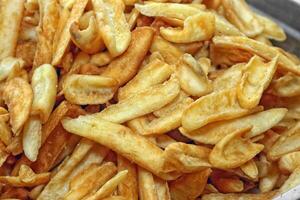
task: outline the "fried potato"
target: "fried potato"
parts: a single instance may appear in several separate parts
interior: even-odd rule
[[[68,101],[72,103],[81,105],[88,104],[102,104],[106,102],[112,98],[114,94],[115,89],[118,83],[113,78],[95,75],[78,75],[74,74],[68,76],[65,80],[63,86],[63,90],[65,97]]]
[[[10,115],[10,124],[12,127],[13,134],[18,136],[23,126],[27,119],[28,119],[32,103],[33,97],[33,93],[31,87],[24,79],[20,78],[14,78],[6,82],[3,93],[3,98],[8,108]]]
[[[195,145],[182,143],[181,142],[177,142],[167,146],[164,151],[165,162],[164,163],[164,170],[167,171],[175,167],[176,170],[179,171],[186,173],[189,173],[198,171],[211,167],[211,166],[208,160],[208,157],[211,151],[210,149],[202,146]]]
[[[287,109],[283,108],[275,108],[261,112],[260,112],[247,116],[235,119],[224,121],[217,122],[209,124],[203,127],[190,132],[185,130],[181,128],[180,130],[182,134],[189,138],[193,139],[195,141],[207,144],[215,144],[221,140],[225,136],[238,129],[249,125],[253,128],[243,136],[247,138],[251,138],[259,135],[263,133],[277,124],[283,119],[287,112]]]
[[[211,172],[211,169],[207,169],[193,173],[185,174],[176,180],[169,183],[171,198],[171,199],[178,200],[194,199],[201,195],[207,183],[207,180]]]
[[[238,177],[234,177],[228,178],[219,177],[213,181],[213,183],[221,193],[235,193],[242,192],[244,189],[244,185],[243,181],[241,181]]]
[[[25,64],[24,67],[31,67],[33,63],[35,53],[36,49],[36,42],[29,41],[27,42],[18,43],[16,47],[16,58],[20,58],[20,59],[24,60]]]
[[[11,143],[12,137],[12,133],[10,128],[6,122],[2,120],[0,120],[0,133],[1,131],[0,137],[1,143],[2,141],[5,145],[9,145]]]
[[[200,128],[207,124],[218,121],[225,120],[233,119],[248,114],[249,110],[241,108],[237,100],[236,93],[237,92],[233,89],[229,90],[225,90],[218,92],[214,92],[208,95],[202,97],[197,100],[188,107],[184,112],[182,116],[182,125],[185,130],[190,131]]]
[[[2,167],[2,166],[7,159],[9,155],[9,152],[6,151],[5,146],[2,142],[1,140],[0,143],[0,167]]]
[[[259,56],[269,61],[270,61],[279,54],[278,61],[278,68],[281,70],[291,72],[300,75],[300,67],[291,59],[282,53],[277,48],[269,46],[261,42],[256,41],[246,37],[230,36],[215,36],[213,39],[214,47],[223,52],[226,52],[226,57],[233,57],[234,63],[248,61],[254,54]],[[230,55],[232,52],[234,56]],[[221,55],[222,58],[225,55]],[[220,64],[222,63],[217,63]]]
[[[91,115],[87,116],[81,116],[75,119],[64,119],[62,123],[65,129],[70,132],[81,136],[89,138],[96,141],[101,144],[113,150],[128,159],[136,163],[160,177],[164,179],[172,179],[176,178],[176,174],[162,172],[162,167],[164,159],[163,156],[163,151],[154,144],[145,138],[132,132],[131,130],[121,125],[109,122],[100,118],[96,118]],[[97,132],[97,134],[93,134],[93,132]]]
[[[15,176],[0,176],[0,181],[2,184],[6,184],[15,187],[31,187],[46,183],[49,181],[50,177],[50,173],[46,173],[36,174],[27,166],[26,165],[22,165],[19,172],[19,176],[13,177]]]
[[[276,96],[285,97],[291,97],[300,95],[300,86],[299,88],[300,81],[300,77],[295,75],[291,73],[288,73],[276,80],[274,82],[272,86],[273,89]]]
[[[39,24],[37,30],[37,45],[33,62],[33,70],[43,64],[51,63],[53,54],[54,52],[53,45],[53,41],[55,33],[58,23],[59,13],[59,9],[57,1],[53,0],[42,0],[37,2],[40,4],[38,4],[41,16],[40,17]]]
[[[300,167],[297,167],[285,182],[280,188],[278,192],[278,194],[282,194],[286,192],[299,185],[300,181],[300,177],[299,179],[300,173]]]
[[[0,44],[1,48],[0,55],[0,60],[1,60],[6,57],[13,56],[15,55],[18,37],[24,9],[24,4],[25,0],[5,0],[1,2],[0,14],[1,12],[0,30]]]
[[[42,122],[43,123],[44,123],[48,120],[54,106],[55,102],[56,95],[57,89],[56,90],[57,82],[57,75],[55,70],[54,67],[48,64],[45,64],[41,66],[34,70],[31,83],[33,91],[32,114],[35,115],[39,115]]]
[[[259,180],[259,190],[263,193],[271,191],[275,186],[280,174],[276,163],[272,163],[269,169],[268,170],[267,174]]]
[[[171,79],[163,84],[156,85],[129,98],[119,102],[119,103],[110,106],[105,109],[99,113],[94,114],[94,117],[104,119],[116,123],[122,123],[127,121],[144,115],[152,112],[161,108],[169,103],[179,94],[180,90],[178,82],[176,79]],[[151,99],[151,101],[148,100]]]
[[[258,176],[258,169],[254,160],[253,159],[240,166],[241,170],[248,176],[252,179],[257,180]]]
[[[210,13],[200,13],[195,15],[194,15],[187,18],[184,22],[184,26],[182,30],[181,29],[171,28],[167,28],[161,27],[160,29],[160,33],[164,39],[165,39],[171,42],[178,43],[187,43],[201,41],[207,40],[211,38],[213,36],[215,28],[215,22],[214,15]]]
[[[113,57],[109,54],[111,53],[104,51],[106,52],[102,52],[92,55],[91,58],[90,62],[95,65],[101,67],[106,65],[110,63],[113,59]]]
[[[142,200],[158,200],[158,198],[155,185],[154,178],[151,172],[148,171],[140,167],[138,167],[138,174],[139,192],[139,198]]]
[[[62,58],[71,40],[71,35],[69,31],[70,27],[74,21],[80,20],[79,19],[83,13],[88,1],[89,0],[76,0],[69,14],[68,13],[70,11],[65,11],[66,13],[61,19],[63,19],[60,24],[62,25],[58,24],[58,30],[56,38],[54,38],[54,51],[52,61],[52,65],[56,66],[56,65],[60,64]],[[57,39],[57,43],[55,43],[56,41]],[[65,18],[65,19],[62,18],[66,17]]]
[[[249,131],[251,127],[247,127],[235,131],[221,139],[214,147],[209,156],[209,160],[213,167],[224,169],[236,168],[244,164],[253,158],[257,154],[263,150],[264,146],[260,144],[253,143],[247,139],[243,139],[242,136],[244,133]]]
[[[259,57],[255,56],[247,63],[246,68],[239,84],[237,88],[237,97],[240,105],[244,108],[250,109],[256,107],[259,103],[263,92],[269,85],[276,71],[277,65],[278,57],[273,58],[269,63],[264,63]]]
[[[119,86],[123,85],[127,82],[132,79],[137,72],[139,67],[147,53],[151,45],[152,40],[154,35],[154,30],[150,28],[146,27],[140,27],[142,28],[137,28],[132,32],[131,37],[131,41],[126,51],[119,57],[115,59],[110,63],[106,69],[101,75],[111,77],[119,81]]]
[[[271,199],[276,195],[277,191],[273,191],[271,192],[256,194],[250,194],[242,193],[236,194],[232,193],[226,194],[216,193],[204,195],[202,198],[202,200],[254,200]]]
[[[119,172],[125,170],[127,170],[128,171],[126,181],[120,182],[118,185],[118,194],[122,196],[127,199],[134,200],[138,200],[138,184],[137,171],[137,167],[136,165],[125,158],[119,155],[117,157],[117,164],[118,170]]]
[[[173,70],[171,66],[158,59],[155,59],[145,66],[144,67],[143,69],[138,72],[136,76],[132,79],[124,86],[118,90],[118,100],[121,101],[142,91],[154,85],[159,84],[163,82],[169,78],[173,72]]]
[[[178,142],[171,137],[167,135],[159,135],[155,137],[156,143],[159,147],[165,149],[168,145]]]
[[[92,2],[95,13],[99,26],[99,30],[101,34],[103,40],[108,50],[113,57],[119,56],[126,50],[129,45],[131,38],[131,33],[123,11],[124,4],[122,0],[92,0]]]
[[[244,36],[244,34],[242,32],[229,22],[221,15],[217,13],[214,13],[215,17],[215,35],[220,36],[224,35],[231,36]]]
[[[154,178],[155,186],[157,194],[158,200],[171,200],[170,192],[169,191],[168,182],[159,178],[155,177]]]
[[[212,92],[212,86],[211,82],[205,74],[204,70],[202,68],[194,58],[189,54],[184,54],[179,60],[176,66],[176,74],[179,80],[181,88],[188,94],[192,96],[196,96],[199,97],[207,94],[211,92]]]
[[[300,167],[300,152],[298,151],[294,152],[292,152],[282,156],[279,160],[278,162],[278,166],[281,172],[285,174],[287,174],[292,173],[299,165]]]
[[[24,67],[25,63],[22,59],[18,58],[11,57],[7,57],[3,59],[2,58],[0,65],[0,81],[2,81],[12,76],[12,74],[20,72],[23,67]]]

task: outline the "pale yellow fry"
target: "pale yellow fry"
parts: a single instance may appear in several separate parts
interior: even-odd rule
[[[240,58],[238,62],[244,62],[249,60],[252,56],[253,55],[257,55],[269,61],[270,61],[274,58],[279,54],[278,61],[278,68],[285,71],[289,71],[294,73],[298,75],[300,75],[300,66],[298,65],[291,59],[284,54],[277,48],[273,47],[246,37],[230,36],[216,36],[213,38],[213,42],[215,46],[215,48],[219,48],[228,53],[235,51],[239,52],[237,49],[241,50],[246,55]]]
[[[55,47],[52,61],[52,64],[56,66],[56,65],[60,64],[62,58],[71,40],[71,36],[69,30],[73,22],[79,20],[80,16],[82,15],[87,4],[88,0],[76,0],[73,6],[69,16],[65,23],[63,27],[63,29],[59,37],[56,48]]]
[[[242,139],[242,135],[250,130],[250,126],[245,128],[239,129],[221,139],[214,147],[209,156],[209,160],[213,167],[224,169],[236,168],[244,164],[250,160],[260,152],[263,150],[264,146],[260,144],[253,143],[248,139]]]
[[[288,73],[278,79],[274,81],[273,85],[273,89],[276,96],[284,97],[288,97],[299,96],[300,94],[300,77],[291,73]]]
[[[136,163],[150,171],[160,177],[164,179],[173,179],[177,177],[176,173],[162,173],[162,167],[164,160],[163,155],[163,151],[158,147],[147,139],[139,135],[134,133],[129,129],[124,126],[107,121],[100,118],[96,118],[90,114],[86,116],[81,116],[75,119],[64,119],[62,123],[65,129],[70,132],[93,140],[113,150],[131,161]]]
[[[58,77],[54,68],[54,67],[49,64],[45,64],[41,66],[40,66],[36,69],[33,72],[31,84],[33,91],[32,114],[37,115],[39,115],[41,120],[43,124],[44,123],[48,120],[54,106],[56,98]]]
[[[138,167],[138,174],[139,192],[139,198],[142,200],[159,200],[157,194],[154,179],[152,173],[140,167]]]
[[[267,200],[271,199],[276,195],[277,191],[272,191],[272,192],[256,194],[237,193],[221,194],[223,193],[216,193],[204,195],[202,198],[202,200]]]
[[[171,198],[169,190],[168,182],[159,178],[155,177],[154,178],[155,186],[157,194],[158,200],[171,200]]]
[[[259,187],[260,191],[264,193],[264,192],[268,192],[274,189],[275,185],[276,185],[277,181],[279,178],[280,173],[278,167],[276,163],[272,163],[269,169],[268,170],[267,174],[259,179]]]
[[[117,187],[119,183],[123,182],[126,179],[128,171],[126,170],[122,170],[124,171],[119,172],[112,178],[103,185],[96,193],[91,196],[87,198],[84,198],[84,200],[95,200],[102,199],[111,195]]]
[[[128,16],[126,14],[126,18],[130,29],[131,30],[135,27],[137,20],[140,15],[140,12],[135,8],[133,8],[131,12],[130,12]],[[128,0],[123,0],[126,1]],[[126,2],[125,3],[126,5]]]
[[[0,44],[1,48],[0,53],[0,60],[6,57],[13,56],[15,55],[15,53],[20,27],[23,15],[24,5],[25,0],[3,0],[2,2],[1,0],[0,15]]]
[[[300,167],[300,151],[295,151],[297,152],[292,152],[282,156],[279,160],[278,163],[279,168],[281,172],[287,174],[292,173],[299,165]]]
[[[119,103],[110,106],[105,109],[99,113],[93,114],[95,118],[101,118],[112,122],[119,123],[123,123],[129,120],[145,115],[161,108],[172,101],[175,97],[179,94],[180,90],[178,82],[176,79],[171,79],[163,84],[156,85],[129,98],[119,102]],[[148,100],[151,99],[151,101]]]
[[[300,167],[297,167],[285,182],[280,188],[278,192],[280,194],[282,194],[286,192],[299,185],[300,183]]]
[[[240,166],[241,169],[246,175],[255,180],[256,179],[258,178],[258,169],[254,160],[253,159],[244,164]]]
[[[219,14],[214,12],[215,16],[215,35],[222,36],[222,35],[235,36],[244,36],[244,34],[232,24],[226,20],[223,16]]]
[[[130,42],[131,38],[131,33],[123,11],[124,3],[120,0],[92,0],[93,8],[99,25],[99,29],[103,40],[108,50],[113,57],[120,55],[126,50]]]
[[[118,100],[120,101],[125,99],[146,89],[154,85],[159,84],[163,82],[168,79],[173,72],[172,67],[169,65],[160,60],[156,59],[151,62],[144,67],[144,69],[139,71],[136,76],[132,79],[124,86],[118,90]]]
[[[250,125],[252,126],[252,129],[243,136],[247,138],[251,138],[259,135],[263,133],[277,124],[283,119],[287,112],[287,109],[283,108],[275,108],[261,112],[260,112],[247,116],[239,118],[226,121],[216,122],[190,132],[180,128],[181,133],[187,137],[199,142],[207,144],[215,144],[221,140],[224,137],[237,129]]]
[[[41,145],[42,131],[42,123],[39,117],[35,116],[31,116],[33,117],[30,117],[26,123],[25,123],[23,131],[23,140],[22,142],[24,153],[29,160],[32,161],[36,161]]]
[[[179,80],[181,88],[188,94],[192,96],[196,96],[198,97],[203,96],[211,92],[212,92],[213,88],[211,82],[200,65],[194,58],[194,57],[189,54],[184,54],[179,60],[176,65],[176,74]]]
[[[183,29],[173,28],[167,28],[161,27],[160,29],[160,33],[162,37],[171,42],[178,43],[188,43],[200,41],[208,40],[213,36],[215,29],[215,19],[214,14],[207,12],[205,13],[200,13],[189,17],[184,21],[184,25]]]
[[[180,200],[195,199],[200,195],[202,194],[207,183],[207,180],[212,171],[211,169],[206,169],[201,171],[193,173],[185,174],[176,180],[169,183],[171,198],[173,200]]]
[[[277,69],[277,65],[278,57],[273,58],[269,63],[264,63],[262,59],[256,56],[254,56],[248,63],[245,67],[245,71],[237,88],[237,97],[240,105],[244,108],[250,109],[256,107],[259,103],[263,92],[269,85]]]
[[[125,158],[119,155],[117,155],[117,162],[118,170],[119,172],[125,170],[129,171],[128,172],[127,176],[126,181],[119,183],[118,188],[118,194],[122,196],[124,196],[124,198],[131,200],[138,200],[138,189],[137,170],[137,166],[133,163]]]
[[[202,127],[207,124],[214,122],[223,120],[227,120],[235,118],[240,117],[249,113],[249,110],[241,107],[240,106],[237,100],[236,93],[235,89],[228,90],[224,90],[219,92],[214,92],[208,95],[202,97],[197,100],[188,107],[184,112],[182,116],[182,127],[188,131],[191,131]]]
[[[23,126],[27,119],[28,119],[32,103],[33,97],[33,93],[31,87],[24,79],[20,78],[14,78],[6,82],[3,93],[3,98],[8,108],[10,116],[10,125],[12,126],[12,130],[15,135],[19,135],[20,132]]]
[[[171,137],[167,135],[158,135],[154,138],[156,139],[156,144],[160,147],[164,149],[169,145],[178,142]]]
[[[67,77],[64,81],[63,86],[63,92],[65,97],[68,101],[72,103],[81,105],[90,104],[102,104],[106,102],[112,98],[114,94],[116,87],[118,83],[115,79],[108,77],[96,75],[86,75],[72,74]]]
[[[105,51],[106,52],[102,52],[95,54],[92,55],[91,58],[90,62],[95,65],[101,67],[106,65],[110,63],[113,59],[113,58],[110,54],[109,52]]]
[[[59,13],[59,6],[56,0],[42,0],[38,1],[39,5],[40,15],[39,25],[37,29],[37,45],[33,62],[33,69],[37,68],[38,67],[43,64],[50,63],[51,63],[53,54],[54,53],[53,44],[54,36],[58,25]]]
[[[22,59],[18,58],[11,57],[7,57],[3,59],[2,58],[0,65],[0,81],[2,81],[10,77],[13,73],[17,73],[21,71],[21,70],[24,66],[25,62]]]

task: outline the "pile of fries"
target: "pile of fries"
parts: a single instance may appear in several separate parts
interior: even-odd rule
[[[271,199],[282,194],[300,184],[300,60],[295,56],[273,45],[271,40],[284,41],[286,36],[282,28],[270,19],[253,12],[244,0],[155,0],[149,1],[127,0],[0,0],[0,199],[77,200],[212,200],[250,200]]]

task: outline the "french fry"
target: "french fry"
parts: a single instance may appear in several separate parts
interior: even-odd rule
[[[212,179],[213,184],[215,185],[219,192],[220,191],[222,193],[238,193],[243,191],[244,189],[244,185],[243,181],[242,181],[237,177],[217,177],[216,179]]]
[[[40,65],[48,63],[51,63],[53,54],[54,52],[53,45],[53,41],[56,29],[58,24],[59,12],[59,7],[58,3],[54,0],[46,1],[48,0],[42,0],[37,2],[40,4],[38,4],[40,11],[41,14],[38,27],[37,30],[37,45],[35,54],[33,62],[33,70],[40,66]]]
[[[300,180],[299,178],[300,174],[300,167],[297,167],[285,182],[280,188],[278,192],[278,194],[282,194],[297,186],[298,184],[299,186]]]
[[[180,128],[181,133],[187,137],[192,139],[195,141],[207,144],[215,144],[220,141],[223,137],[240,128],[251,125],[252,129],[243,136],[247,138],[251,138],[259,135],[263,133],[274,126],[282,120],[287,113],[287,109],[283,108],[275,108],[261,112],[260,112],[247,116],[235,119],[224,121],[217,122],[209,124],[201,128],[195,130],[191,132],[187,131],[182,128]]]
[[[151,172],[148,171],[140,167],[138,167],[138,174],[139,192],[139,198],[142,200],[158,200],[158,198],[155,185],[154,178]]]
[[[126,198],[122,196],[112,196],[108,197],[103,199],[104,200],[126,200]]]
[[[238,29],[233,25],[226,20],[223,16],[217,13],[213,13],[215,14],[215,35],[220,36],[224,35],[233,36],[243,36],[244,34]]]
[[[287,174],[292,173],[299,165],[300,167],[300,152],[298,151],[294,152],[292,152],[282,156],[279,160],[278,162],[278,166],[281,172],[285,174]]]
[[[237,101],[236,92],[233,88],[230,90],[225,90],[218,92],[214,92],[208,95],[202,97],[197,100],[190,105],[184,112],[182,116],[182,127],[188,131],[191,131],[202,127],[210,123],[223,120],[227,120],[236,118],[248,114],[249,110],[242,108]]]
[[[58,29],[59,29],[61,25],[62,31],[61,32],[56,33],[60,35],[55,37],[58,37],[53,39],[55,43],[57,39],[57,44],[54,43],[54,51],[52,61],[52,65],[56,66],[60,63],[63,56],[71,40],[71,35],[69,31],[70,27],[74,21],[77,21],[83,13],[88,1],[89,0],[76,0],[73,5],[70,13],[68,17],[69,18],[63,19],[62,24],[58,24]]]
[[[203,196],[202,199],[203,200],[217,200],[215,199],[222,200],[250,200],[271,199],[276,195],[277,191],[273,191],[271,192],[256,194],[252,194],[240,193],[236,194],[232,193],[226,194],[218,193],[208,194]]]
[[[5,146],[2,142],[1,140],[0,142],[0,168],[2,166],[7,159],[9,155],[10,154],[6,151]]]
[[[33,65],[34,55],[35,57],[36,46],[36,42],[31,41],[27,41],[27,42],[18,43],[16,47],[16,58],[20,58],[20,59],[24,60],[25,64],[24,67],[29,67]]]
[[[176,66],[176,73],[180,83],[181,88],[188,94],[192,96],[196,96],[198,97],[203,96],[211,92],[213,88],[211,83],[202,68],[194,58],[189,54],[184,54],[179,60]]]
[[[101,144],[109,148],[123,156],[129,160],[136,163],[160,177],[164,179],[173,179],[177,177],[176,173],[162,173],[162,165],[164,161],[163,155],[163,151],[154,144],[145,138],[132,132],[131,130],[121,125],[106,121],[100,118],[96,118],[90,115],[91,116],[81,116],[75,119],[64,119],[62,123],[65,129],[70,132],[81,136],[89,138],[96,141]],[[96,131],[99,134],[91,134]],[[111,140],[112,137],[115,140]],[[129,146],[126,144],[132,144]]]
[[[25,0],[4,0],[1,4],[0,12],[1,14],[1,19],[3,19],[0,23],[0,46],[2,47],[0,53],[0,58],[1,60],[6,57],[12,56],[16,55],[15,54],[17,43],[20,27],[23,15],[24,5]]]
[[[291,97],[300,95],[300,86],[299,88],[300,81],[300,77],[290,73],[287,74],[274,81],[273,86],[274,87],[272,87],[276,96],[285,97]]]
[[[113,0],[115,1],[109,0],[92,0],[92,2],[96,17],[99,25],[99,29],[103,40],[108,50],[114,58],[115,57],[121,55],[127,48],[130,42],[131,38],[131,33],[123,11],[124,4],[122,0]]]
[[[278,57],[273,58],[269,63],[264,63],[259,57],[255,56],[247,63],[246,68],[239,84],[237,88],[237,97],[240,105],[244,108],[250,109],[256,107],[259,103],[263,92],[269,85],[275,73],[277,66]]]
[[[152,86],[163,82],[168,79],[173,72],[172,67],[169,65],[160,60],[156,59],[151,62],[145,66],[144,66],[143,70],[140,70],[135,77],[124,86],[118,90],[118,99],[119,101],[123,100]]]
[[[171,198],[168,185],[167,181],[160,179],[156,177],[154,177],[155,186],[157,194],[158,200],[171,200]]]
[[[171,199],[178,200],[194,199],[201,195],[207,183],[208,176],[210,175],[211,171],[209,168],[198,172],[187,174],[184,175],[177,179],[169,183],[171,198]]]
[[[259,142],[260,143],[264,145],[264,149],[263,152],[268,153],[274,144],[279,138],[280,136],[279,134],[272,130],[269,130],[263,134],[264,138],[258,140]]]
[[[43,190],[44,186],[45,185],[39,185],[35,187],[29,192],[28,196],[32,199],[37,199],[42,190]]]
[[[24,124],[28,118],[31,107],[33,97],[33,93],[31,88],[30,86],[24,79],[20,78],[16,78],[9,80],[6,84],[3,93],[3,98],[8,108],[10,115],[10,124],[12,127],[13,134],[18,136]]]
[[[240,166],[241,170],[248,176],[252,179],[257,180],[258,176],[258,169],[254,160],[253,159]]]
[[[156,143],[158,146],[164,149],[169,145],[177,142],[175,141],[177,140],[175,140],[171,137],[167,135],[159,135],[155,137]]]
[[[147,53],[151,45],[151,42],[154,35],[153,29],[146,27],[137,28],[132,32],[131,41],[127,50],[127,51],[117,58],[110,63],[105,71],[101,75],[110,77],[114,78],[119,81],[119,86],[123,85],[131,79],[137,72],[139,67]]]
[[[11,130],[8,125],[4,120],[0,120],[0,133],[1,131],[0,137],[1,143],[2,141],[5,145],[9,145],[11,142],[12,138],[12,134]]]
[[[19,176],[15,177],[11,176],[0,176],[0,181],[1,183],[10,185],[16,187],[30,187],[46,183],[49,181],[50,177],[50,173],[35,174],[28,166],[24,165],[22,165],[19,172]]]
[[[187,43],[201,41],[207,40],[211,38],[213,36],[215,28],[215,22],[214,15],[210,13],[201,13],[194,15],[187,18],[184,22],[184,26],[182,30],[173,28],[165,28],[161,27],[160,29],[160,33],[164,39],[165,39],[171,42],[178,43]]]
[[[203,47],[203,42],[191,42],[193,43],[182,44],[184,43],[179,44],[175,44],[177,48],[178,47],[182,52],[187,53],[193,55]]]
[[[118,184],[118,194],[124,197],[129,200],[138,200],[138,184],[137,173],[137,169],[136,165],[125,158],[119,155],[117,156],[118,170],[119,172],[125,170],[127,170],[128,171],[126,181],[124,181]]]
[[[214,147],[209,156],[209,160],[213,167],[222,169],[235,168],[240,166],[244,164],[253,158],[258,153],[263,150],[264,146],[260,144],[253,143],[248,140],[243,139],[242,136],[245,132],[247,132],[252,128],[248,126],[248,127],[237,130],[221,139]]]
[[[152,87],[135,95],[116,104],[110,106],[105,109],[99,113],[93,114],[93,116],[97,118],[101,118],[113,122],[118,123],[122,123],[127,121],[144,115],[152,112],[161,108],[172,101],[179,93],[180,91],[179,85],[176,79],[171,79],[163,84],[159,84]],[[151,102],[146,100],[151,99]],[[139,105],[138,107],[135,105]]]
[[[277,181],[280,175],[279,170],[276,163],[272,163],[272,164],[268,171],[266,175],[259,180],[259,188],[262,193],[268,192],[272,190],[274,188]]]
[[[96,54],[95,54],[91,56],[91,60],[90,61],[91,63],[96,65],[97,66],[101,67],[106,65],[110,63],[113,59],[113,58],[110,54],[109,52],[101,52]]]
[[[3,59],[2,58],[0,65],[0,81],[2,81],[11,76],[11,74],[19,72],[23,67],[24,67],[25,63],[22,59],[18,58],[11,57],[7,57]]]

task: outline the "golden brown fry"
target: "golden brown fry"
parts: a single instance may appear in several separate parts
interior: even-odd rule
[[[300,167],[297,167],[285,182],[280,188],[278,192],[280,194],[282,194],[299,185],[300,181]]]
[[[259,190],[263,193],[268,192],[274,189],[275,186],[280,174],[279,171],[278,167],[276,163],[272,163],[268,170],[267,174],[264,176],[260,178],[259,183]]]
[[[278,79],[274,81],[273,85],[273,89],[276,96],[285,97],[291,97],[300,95],[300,77],[291,73],[288,73]]]
[[[164,149],[169,145],[177,142],[176,140],[171,137],[167,135],[159,135],[155,137],[156,143],[158,146]]]
[[[4,0],[1,2],[0,13],[1,13],[0,18],[1,18],[0,25],[0,44],[1,48],[0,53],[0,59],[11,56],[14,56],[15,54],[17,43],[20,27],[23,15],[24,5],[25,0]]]
[[[25,63],[24,67],[31,67],[33,63],[35,53],[36,49],[36,42],[29,41],[27,42],[18,43],[16,47],[16,58],[19,58],[25,61]]]
[[[3,59],[2,58],[0,65],[0,81],[2,81],[12,76],[12,74],[20,72],[22,68],[23,68],[25,63],[22,59],[18,58],[11,57],[7,57]]]
[[[155,186],[157,194],[158,200],[171,200],[170,192],[169,189],[168,182],[159,178],[155,177],[154,178]]]
[[[0,167],[2,166],[7,159],[9,155],[9,152],[6,151],[5,146],[2,142],[1,140],[0,142]]]
[[[250,194],[242,193],[236,194],[232,193],[226,194],[216,193],[205,195],[202,198],[202,200],[264,200],[270,200],[276,195],[277,191],[273,191],[271,192],[256,194]]]
[[[154,178],[151,172],[148,171],[140,167],[138,167],[138,174],[139,192],[139,198],[142,200],[158,200],[158,198],[155,185]]]
[[[211,169],[206,169],[195,173],[185,174],[176,180],[169,183],[171,198],[172,199],[177,200],[181,200],[194,199],[201,195],[207,183],[207,180],[211,172]]]
[[[3,97],[5,102],[8,107],[8,108],[10,115],[10,125],[12,126],[12,130],[15,135],[19,135],[20,132],[24,124],[28,118],[33,98],[33,93],[31,87],[24,79],[20,78],[14,78],[5,83],[6,84],[3,93]]]
[[[244,185],[243,181],[242,181],[237,177],[218,177],[214,179],[212,179],[213,184],[217,187],[216,188],[222,193],[238,193],[243,191],[244,189]]]
[[[11,143],[12,137],[12,133],[10,128],[6,122],[7,121],[4,121],[0,119],[0,133],[1,131],[0,137],[1,143],[2,141],[5,145],[9,145]]]
[[[91,58],[90,62],[95,65],[101,67],[106,65],[110,63],[113,59],[113,58],[110,54],[109,52],[105,51],[106,52],[101,52],[97,54],[92,55]]]
[[[256,180],[258,177],[258,169],[254,160],[253,159],[244,164],[240,166],[241,170],[248,176],[252,179]]]
[[[282,156],[279,160],[278,162],[278,166],[281,172],[287,174],[292,173],[299,165],[300,167],[300,152],[298,151],[294,152],[292,152]]]
[[[146,27],[140,27],[142,28],[137,28],[132,32],[131,41],[127,50],[127,51],[117,58],[112,61],[101,75],[110,77],[114,78],[119,81],[119,86],[123,85],[127,82],[132,79],[137,72],[139,67],[147,53],[150,47],[152,39],[154,35],[154,30],[150,28]]]

